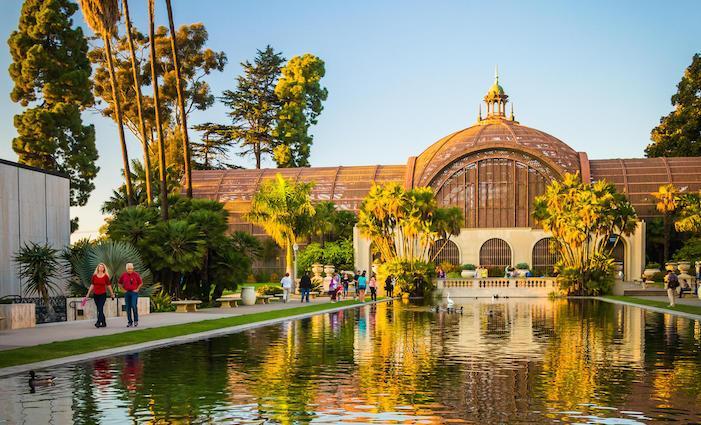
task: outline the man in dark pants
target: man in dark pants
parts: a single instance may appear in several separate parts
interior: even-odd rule
[[[122,274],[119,280],[119,284],[125,293],[125,302],[128,322],[127,327],[137,327],[139,319],[138,314],[138,293],[143,283],[139,274],[135,271],[132,263],[126,263],[126,272]]]
[[[305,296],[306,298],[306,302],[309,303],[310,292],[312,287],[312,283],[310,278],[308,272],[305,271],[303,276],[301,277],[300,282],[301,302],[305,302]]]

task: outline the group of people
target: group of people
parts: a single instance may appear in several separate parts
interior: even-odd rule
[[[351,285],[355,288],[355,292],[352,297],[364,303],[368,289],[372,301],[377,301],[378,285],[376,274],[373,274],[368,279],[367,272],[358,270],[354,276],[349,273],[334,273],[329,282],[328,292],[331,302],[336,302],[349,297]],[[309,272],[305,272],[300,280],[300,286],[301,302],[308,302],[313,285]],[[384,288],[388,297],[393,297],[393,293],[396,282],[394,275],[390,275],[386,278]],[[284,290],[287,283],[291,288],[291,280],[287,273],[281,282]],[[285,290],[285,300],[290,292]]]
[[[107,267],[104,263],[99,263],[94,272],[91,279],[91,284],[85,297],[82,304],[83,306],[92,293],[97,311],[97,320],[95,324],[95,328],[107,327],[106,318],[104,312],[104,307],[107,297],[107,291],[109,291],[111,299],[115,299],[115,293],[112,287],[110,273]],[[127,317],[128,322],[127,327],[137,327],[139,318],[138,315],[138,294],[143,284],[141,277],[138,272],[135,271],[132,263],[127,263],[125,272],[119,277],[118,284],[124,294]]]

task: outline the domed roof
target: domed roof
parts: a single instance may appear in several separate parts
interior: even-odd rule
[[[413,174],[410,179],[413,186],[428,186],[438,173],[460,158],[482,151],[507,150],[525,154],[541,162],[558,175],[580,171],[579,154],[565,143],[553,136],[541,131],[521,125],[515,121],[499,117],[492,117],[483,120],[471,127],[458,131],[443,138],[429,147],[417,157],[410,159],[408,172]]]
[[[504,96],[505,92],[503,88],[498,82],[498,76],[495,81],[491,87],[490,88],[486,96],[484,97],[489,98],[491,98],[499,96]]]

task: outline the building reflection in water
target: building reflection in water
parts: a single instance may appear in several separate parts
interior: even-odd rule
[[[434,313],[427,307],[388,303],[282,323],[221,338],[59,368],[50,371],[58,376],[57,386],[29,394],[24,376],[0,379],[0,418],[11,423],[35,423],[108,422],[129,417],[136,422],[170,423],[201,421],[226,423],[265,420],[283,424],[312,422],[441,423],[446,421],[488,423],[524,423],[571,420],[584,417],[692,421],[701,411],[701,331],[699,322],[591,300],[506,299],[465,301],[463,314]]]

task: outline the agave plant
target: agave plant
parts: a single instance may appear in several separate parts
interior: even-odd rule
[[[117,286],[119,277],[125,270],[127,263],[132,263],[136,272],[140,273],[143,283],[141,293],[145,295],[149,295],[159,287],[153,284],[153,277],[150,271],[145,265],[138,250],[132,245],[126,242],[120,241],[111,241],[107,240],[91,246],[87,249],[82,257],[75,260],[74,268],[83,286],[87,288],[90,286],[93,273],[99,263],[104,263],[109,271],[112,285]]]
[[[14,261],[18,264],[19,270],[19,276],[25,281],[25,293],[29,295],[37,295],[43,298],[47,306],[50,293],[59,291],[57,279],[61,277],[63,270],[62,266],[59,260],[59,251],[47,244],[39,244],[30,242],[23,245],[17,252],[14,257]]]

